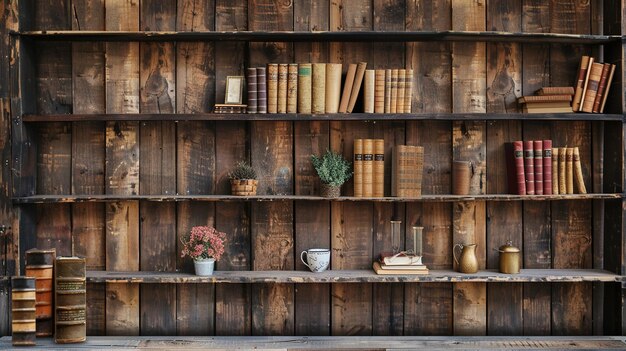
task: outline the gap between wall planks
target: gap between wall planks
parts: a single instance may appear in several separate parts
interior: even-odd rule
[[[354,137],[385,137],[387,152],[393,144],[413,143],[431,147],[438,162],[429,162],[424,187],[433,194],[449,192],[449,165],[452,157],[473,157],[478,163],[473,192],[502,192],[501,142],[531,136],[536,126],[531,122],[504,121],[486,123],[424,121],[371,123],[339,121],[335,122],[252,122],[249,129],[245,122],[184,122],[175,127],[174,122],[106,122],[107,136],[65,123],[52,124],[40,131],[39,191],[43,193],[168,193],[228,193],[225,174],[234,162],[243,158],[256,162],[270,186],[260,191],[303,194],[318,191],[305,155],[330,146],[351,158]],[[39,206],[41,214],[51,211],[65,212],[50,223],[39,222],[39,242],[55,242],[61,249],[85,252],[94,268],[120,269],[126,259],[99,255],[124,244],[140,253],[133,269],[191,269],[187,262],[173,256],[178,252],[177,239],[195,224],[209,224],[236,235],[218,269],[247,269],[265,267],[306,269],[293,258],[305,247],[333,243],[333,267],[368,268],[374,255],[387,244],[389,219],[405,217],[406,229],[412,224],[427,225],[426,246],[433,267],[451,267],[450,248],[467,228],[482,245],[482,262],[492,268],[495,255],[484,251],[500,245],[501,218],[499,204],[396,204],[338,203],[310,212],[312,204],[295,202],[286,206],[286,214],[266,223],[262,214],[276,211],[276,204],[210,203],[157,204],[115,203],[103,210],[80,207],[85,204]],[[526,333],[526,324],[536,312],[547,313],[559,330],[589,331],[587,306],[567,325],[559,324],[564,312],[548,308],[562,294],[582,287],[573,285],[551,286],[530,303],[547,301],[547,310],[525,305],[520,312],[521,294],[518,286],[473,284],[408,284],[318,285],[315,291],[299,291],[298,286],[206,286],[198,290],[184,285],[164,287],[158,291],[169,311],[152,309],[145,298],[152,287],[118,287],[107,284],[107,318],[94,312],[89,332],[114,334],[120,332],[172,334],[401,334]],[[52,100],[39,101],[42,112],[69,108],[78,113],[82,108],[115,112],[155,111],[205,112],[222,97],[224,76],[243,73],[247,45],[240,43],[181,43],[176,47],[152,43],[108,43],[104,49],[92,44],[75,44],[65,53],[74,57],[75,65],[55,73],[41,64],[38,88],[44,94],[60,73],[62,79],[75,79],[73,93],[50,87],[56,94]],[[569,52],[571,46],[534,46],[545,52],[539,63],[556,66],[547,73],[520,57],[533,46],[516,44],[432,43],[385,44],[353,43],[251,44],[248,63],[305,61],[349,63],[364,59],[375,68],[405,65],[417,70],[414,111],[510,111],[511,99],[522,92],[501,92],[495,78],[520,84],[520,74],[540,77],[528,85],[558,82],[566,84],[578,61],[568,58],[566,71],[555,67],[564,61],[558,52]],[[197,1],[156,3],[143,1],[125,21],[142,28],[168,28],[174,21],[177,30],[241,30],[248,29],[303,30],[327,27],[331,30],[399,30],[403,28],[451,27],[451,18],[470,18],[463,13],[478,13],[483,22],[467,26],[499,26],[496,14],[522,21],[523,30],[532,31],[533,16],[545,16],[528,1],[521,1],[523,15],[517,14],[519,7],[494,0],[484,3],[407,1],[337,1],[321,7],[305,1],[283,8],[270,1],[230,2],[215,0],[216,13],[188,11]],[[538,243],[547,247],[548,266],[553,265],[586,265],[586,258],[556,256],[561,246],[544,234],[548,219],[536,219]],[[107,153],[93,161],[86,173],[82,173],[82,144]],[[532,205],[551,207],[545,204],[507,203],[531,225]],[[158,241],[139,234],[165,225],[165,248]],[[309,317],[299,309],[312,308],[304,301],[314,294],[323,307]],[[86,79],[83,70],[107,70],[99,85]],[[79,56],[101,61],[106,53],[106,69],[93,65],[76,65]],[[108,30],[127,13],[108,11],[105,26]],[[508,307],[496,301],[501,291],[510,291],[516,304]],[[104,307],[104,291],[93,290],[94,311]],[[546,137],[568,141],[581,136],[576,132],[555,135],[554,128]],[[114,163],[130,170],[130,181],[112,172]],[[460,68],[469,64],[480,68],[482,80]],[[42,229],[50,227],[72,236],[44,236]],[[533,228],[524,226],[524,245],[532,242]],[[276,261],[263,259],[265,254],[283,248]],[[580,307],[575,294],[562,308]],[[213,316],[191,326],[194,314]],[[525,257],[529,265],[543,253],[536,251]],[[103,242],[119,231],[123,242]],[[392,19],[406,13],[407,22],[400,26]],[[437,322],[425,329],[422,314]],[[83,224],[76,218],[85,211],[92,213]],[[269,144],[283,152],[274,154],[264,152]],[[177,174],[167,173],[169,163],[182,170]],[[567,229],[553,229],[552,238],[559,238]],[[444,301],[433,306],[421,306],[420,301]],[[551,3],[546,13],[557,14],[561,12]],[[371,213],[372,222],[362,223],[363,213]],[[589,123],[580,122],[582,134],[586,135]],[[46,173],[63,181],[52,185]],[[480,151],[480,155],[464,151],[466,146]],[[570,211],[586,211],[576,202]],[[107,0],[105,6],[129,3]],[[588,156],[591,149],[590,141],[583,141]],[[430,19],[420,8],[432,9]],[[74,28],[87,20],[75,18]],[[441,95],[453,97],[450,102],[442,102]],[[330,23],[325,23],[322,15],[330,13]],[[104,189],[99,177],[110,180]],[[312,231],[322,236],[319,240],[309,236]],[[280,167],[284,160],[294,168]],[[85,245],[92,236],[97,244]],[[177,146],[177,155],[166,152]],[[174,90],[161,90],[163,83]],[[362,233],[372,233],[364,242]],[[351,182],[343,190],[350,194]],[[465,321],[479,319],[473,326]],[[561,121],[551,126],[570,125]],[[136,219],[127,221],[126,212]],[[320,321],[309,329],[311,320]],[[213,147],[218,152],[202,152]]]

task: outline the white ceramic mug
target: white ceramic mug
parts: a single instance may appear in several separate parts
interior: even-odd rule
[[[301,252],[301,259],[304,264],[313,272],[321,272],[325,271],[328,267],[330,263],[330,249],[310,249]]]

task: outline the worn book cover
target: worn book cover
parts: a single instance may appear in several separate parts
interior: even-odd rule
[[[312,77],[311,79],[312,65],[309,63],[303,63],[299,64],[298,71],[298,112],[304,114],[311,114],[312,92]]]
[[[278,105],[278,69],[278,64],[268,64],[267,67],[267,113],[277,113]]]
[[[298,64],[293,63],[288,65],[287,100],[287,113],[297,113],[298,88]]]

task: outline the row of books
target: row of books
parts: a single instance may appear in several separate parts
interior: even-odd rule
[[[364,113],[411,113],[411,102],[413,86],[413,69],[378,69],[376,70],[365,70],[364,95]]]
[[[574,194],[574,179],[576,182],[577,193],[586,194],[586,189],[583,177],[578,147],[552,147],[552,140],[536,140],[532,141],[517,141],[506,144],[508,184],[510,193],[521,195],[543,195]]]
[[[384,139],[354,139],[354,197],[384,197],[384,156],[385,150],[384,143]]]
[[[571,103],[574,92],[573,87],[544,87],[537,91],[537,95],[520,97],[517,102],[522,105],[522,112],[527,113],[572,113],[572,108]]]
[[[610,87],[612,81],[616,66],[612,64],[596,62],[594,58],[590,56],[582,56],[577,78],[576,83],[576,88],[572,104],[572,108],[574,112],[603,113]]]

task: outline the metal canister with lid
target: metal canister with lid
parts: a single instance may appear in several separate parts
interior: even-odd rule
[[[520,271],[520,249],[516,247],[512,246],[512,242],[508,241],[506,245],[501,246],[498,251],[499,251],[499,270],[501,273],[512,274],[518,274]]]

